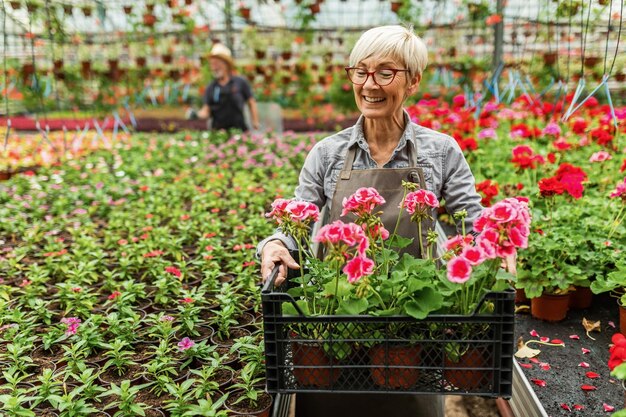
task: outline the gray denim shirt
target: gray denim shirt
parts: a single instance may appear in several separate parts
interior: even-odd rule
[[[471,232],[473,223],[482,211],[481,198],[475,188],[475,180],[460,148],[452,137],[411,122],[406,124],[405,130],[389,161],[385,164],[383,168],[404,168],[409,166],[408,146],[416,146],[417,156],[416,166],[422,168],[428,190],[433,192],[440,199],[444,199],[447,212],[451,214],[464,209],[469,213],[465,220],[467,233]],[[355,125],[322,140],[315,145],[307,156],[299,177],[299,184],[295,191],[295,198],[316,204],[321,210],[326,204],[330,205],[340,171],[343,167],[347,151],[354,142],[358,146],[353,169],[366,169],[379,168],[371,156],[368,145],[363,133],[363,115]],[[257,256],[269,240],[281,240],[289,250],[297,250],[296,242],[277,229],[276,233],[260,242],[257,248]],[[411,140],[411,128],[415,134],[415,144]],[[457,222],[457,230],[460,234],[463,226]],[[409,115],[405,111],[405,120],[410,120]]]

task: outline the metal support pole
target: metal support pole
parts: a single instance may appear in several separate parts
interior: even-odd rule
[[[233,28],[232,13],[233,15],[232,0],[225,0],[225,17],[226,39],[226,45],[232,51],[233,55],[234,53]]]
[[[499,66],[503,61],[504,25],[504,6],[505,0],[497,0],[496,10],[496,14],[502,18],[500,22],[495,25],[494,30],[494,51],[492,63],[492,68],[495,72]]]

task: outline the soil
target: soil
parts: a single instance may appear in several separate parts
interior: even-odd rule
[[[142,369],[140,365],[130,365],[121,376],[118,373],[117,369],[113,366],[103,372],[99,375],[99,379],[103,382],[107,384],[114,383],[118,385],[124,380],[128,379],[132,381],[140,377]]]
[[[159,408],[165,404],[165,402],[174,399],[170,394],[164,393],[159,397],[155,393],[151,392],[150,392],[148,388],[139,391],[136,397],[136,403],[143,403],[151,407],[155,408]]]
[[[44,350],[43,345],[38,349],[34,349],[31,355],[32,359],[37,362],[41,360],[48,362],[53,362],[58,363],[64,360],[64,351],[61,345],[52,345],[50,350]]]
[[[254,407],[250,405],[248,400],[244,400],[233,406],[233,404],[238,398],[244,394],[243,392],[234,391],[229,397],[226,401],[226,406],[230,409],[240,414],[245,413],[255,414],[266,409],[271,405],[272,401],[272,397],[268,394],[264,392],[261,392],[258,398],[256,406]]]
[[[524,341],[540,339],[529,334],[534,329],[539,335],[564,341],[565,347],[544,346],[538,343],[532,343],[528,346],[542,351],[537,357],[540,362],[549,364],[550,369],[546,370],[528,359],[518,359],[519,364],[527,364],[522,369],[548,415],[555,416],[568,415],[570,412],[563,408],[562,403],[574,410],[574,405],[583,405],[582,416],[600,416],[607,415],[603,408],[603,402],[619,409],[623,404],[623,389],[620,383],[611,377],[607,364],[609,355],[608,349],[612,335],[619,331],[619,313],[616,301],[607,294],[595,295],[591,308],[583,310],[570,310],[565,320],[558,323],[549,323],[534,319],[525,314],[516,314],[516,337],[522,337]],[[592,322],[600,321],[601,331],[587,334],[582,324],[583,317]],[[600,374],[599,378],[591,379],[585,375],[590,371]],[[546,387],[541,387],[532,383],[532,379],[545,381]],[[590,385],[596,388],[590,391],[582,390],[581,385]],[[582,361],[589,364],[588,368],[578,366]],[[570,338],[570,335],[577,335],[579,340]],[[589,349],[589,353],[583,353],[583,349]]]

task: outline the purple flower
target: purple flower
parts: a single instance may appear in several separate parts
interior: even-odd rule
[[[195,345],[195,342],[188,338],[189,337],[184,337],[178,344],[178,346],[181,351],[184,351],[191,348]]]
[[[173,317],[169,315],[165,315],[159,318],[161,319],[158,319],[162,322],[170,322],[174,321],[174,317]]]

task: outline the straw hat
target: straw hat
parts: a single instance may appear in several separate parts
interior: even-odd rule
[[[234,63],[230,49],[224,45],[220,43],[214,44],[208,58],[217,58],[222,60],[229,65],[230,69],[234,69]]]

